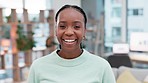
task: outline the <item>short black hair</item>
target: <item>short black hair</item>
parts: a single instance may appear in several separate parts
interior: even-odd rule
[[[84,18],[85,27],[87,22],[87,17],[83,9],[76,5],[65,5],[59,9],[55,16],[55,20],[57,23],[57,19],[59,14],[62,10],[69,8],[72,8],[76,10],[82,14]]]

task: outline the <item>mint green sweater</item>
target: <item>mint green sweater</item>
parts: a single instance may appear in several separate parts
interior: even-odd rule
[[[115,80],[112,70],[108,62],[102,58],[98,56],[92,54],[85,50],[83,52],[80,56],[74,59],[64,59],[60,57],[57,53],[57,50],[50,54],[40,58],[34,61],[32,65],[31,66],[28,79],[28,83],[116,83]]]

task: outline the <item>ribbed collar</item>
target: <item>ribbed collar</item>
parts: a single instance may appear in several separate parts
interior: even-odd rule
[[[79,57],[72,59],[65,59],[61,57],[57,54],[57,50],[54,51],[53,54],[51,54],[55,63],[61,66],[65,66],[70,67],[79,65],[83,63],[87,60],[87,56],[89,53],[84,49],[83,48],[83,52]]]

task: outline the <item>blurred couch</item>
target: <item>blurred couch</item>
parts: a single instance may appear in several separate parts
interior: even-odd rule
[[[112,68],[113,71],[116,79],[117,81],[117,83],[148,83],[148,69],[133,68],[124,66],[120,66],[119,68]]]

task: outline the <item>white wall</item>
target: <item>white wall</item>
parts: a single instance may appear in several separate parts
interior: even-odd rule
[[[106,37],[105,41],[107,42],[110,40],[109,37],[110,39],[112,35],[111,30],[112,32],[112,26],[110,20],[111,22],[111,15],[110,17],[111,13],[111,4],[109,0],[105,0],[105,30],[107,31],[104,31],[108,33],[104,35],[106,36]]]
[[[51,0],[52,4],[51,5],[51,9],[54,9],[55,10],[55,14],[59,9],[60,8],[64,5],[67,4],[69,4],[81,6],[81,0]]]
[[[138,29],[142,29],[146,30],[146,29],[148,25],[147,21],[148,23],[148,4],[147,6],[148,0],[128,0],[128,9],[142,9],[143,7],[143,15],[141,16],[128,16],[128,28],[133,29],[131,28]],[[134,1],[134,5],[133,3]]]

